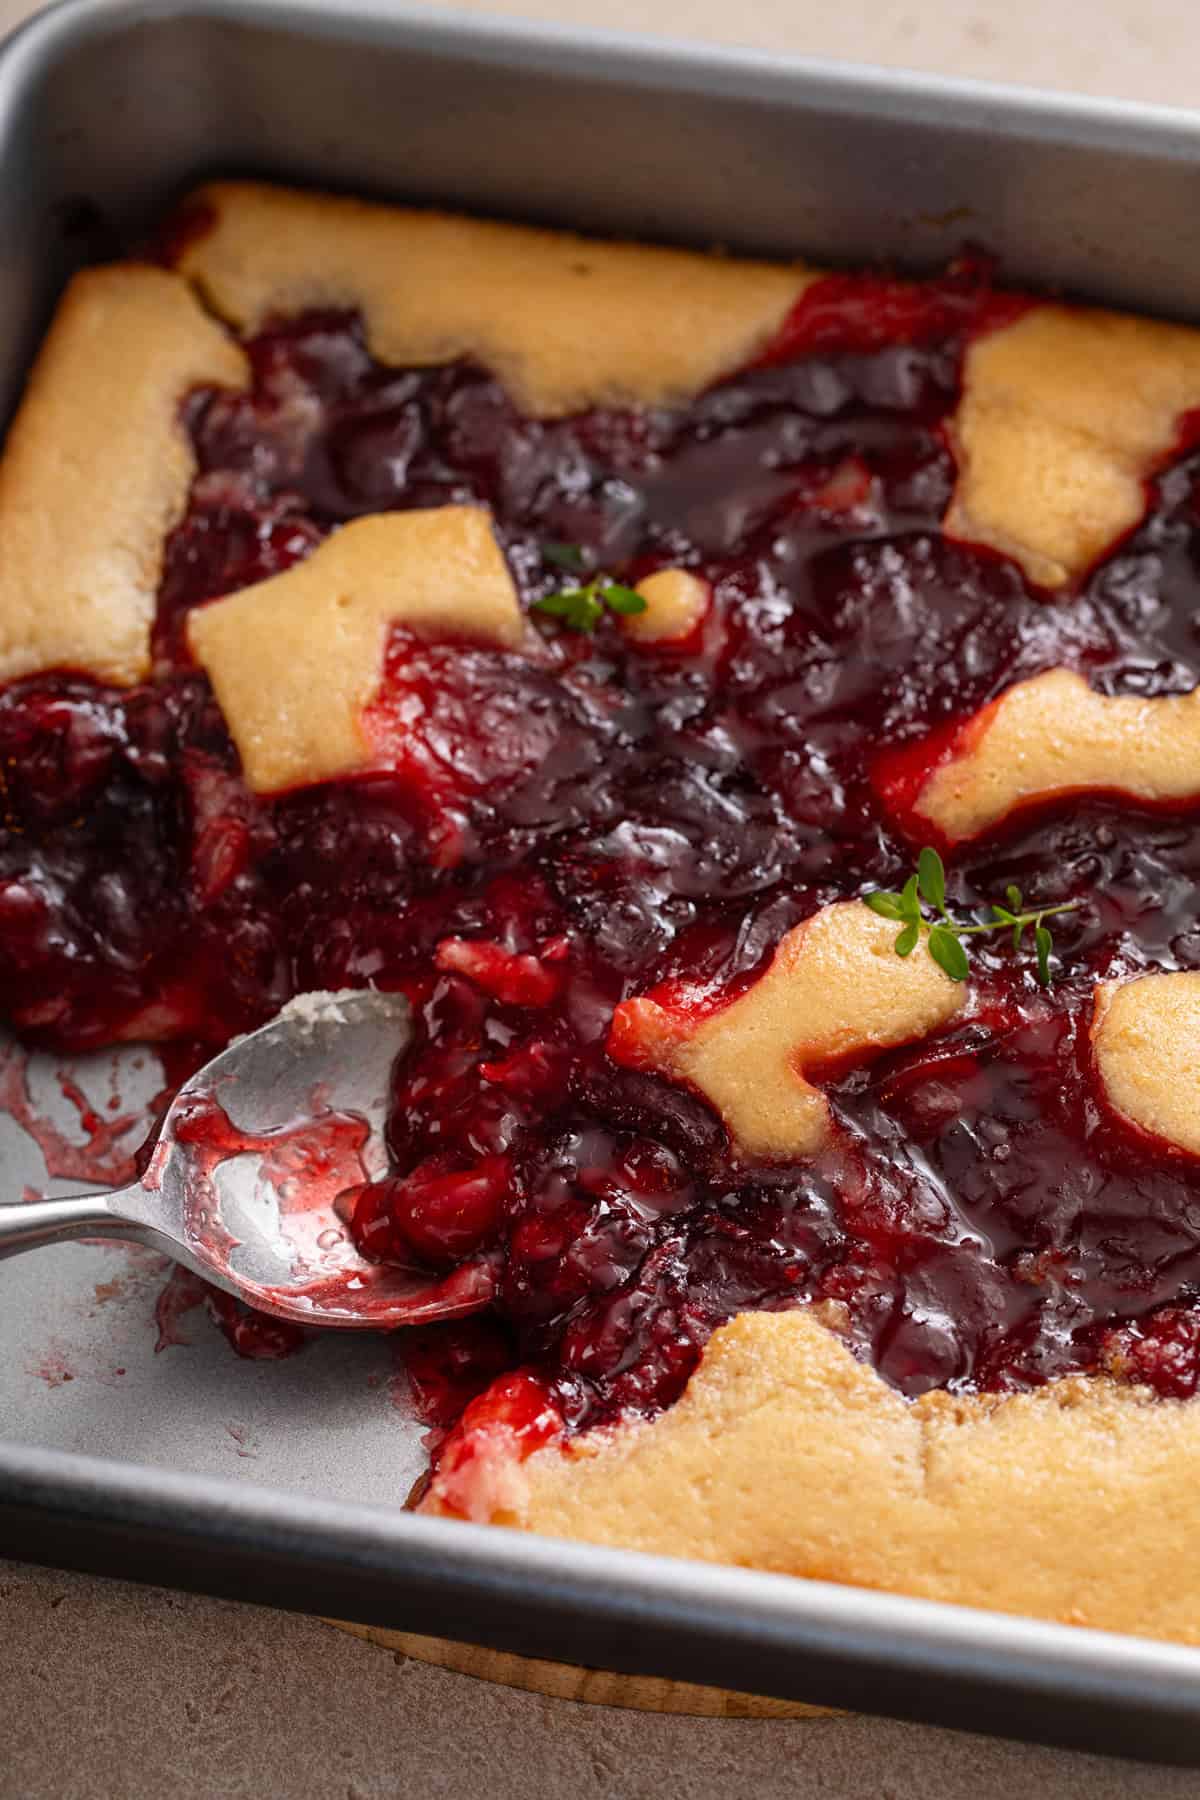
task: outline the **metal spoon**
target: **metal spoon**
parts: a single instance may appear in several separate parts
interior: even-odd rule
[[[493,1266],[483,1257],[445,1278],[366,1261],[355,1248],[336,1205],[340,1193],[386,1172],[383,1132],[392,1064],[411,1039],[409,1008],[403,997],[364,990],[301,996],[263,1028],[236,1040],[184,1084],[165,1115],[141,1181],[120,1190],[0,1207],[0,1258],[79,1237],[119,1238],[149,1245],[262,1311],[313,1326],[383,1328],[469,1313],[488,1303],[494,1284]]]

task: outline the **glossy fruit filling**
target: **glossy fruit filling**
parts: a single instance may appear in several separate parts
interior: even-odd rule
[[[1200,1370],[1200,1168],[1115,1122],[1100,1102],[1086,1040],[1094,981],[1147,968],[1200,968],[1200,819],[1112,801],[1071,801],[949,857],[949,891],[964,906],[1000,899],[1015,881],[1032,904],[1079,900],[1057,923],[1052,988],[1000,940],[974,940],[974,1005],[964,1023],[831,1078],[834,1144],[811,1164],[747,1166],[708,1105],[678,1085],[617,1065],[604,1047],[616,1003],[669,980],[720,992],[753,978],[785,931],[827,902],[903,883],[917,855],[884,808],[889,758],[1025,677],[1066,663],[1107,693],[1181,694],[1200,679],[1200,456],[1183,454],[1152,485],[1145,521],[1075,593],[1047,599],[1001,556],[946,541],[938,530],[955,474],[945,435],[968,335],[1012,316],[975,267],[914,289],[843,276],[810,290],[764,359],[674,412],[595,412],[549,425],[525,419],[479,367],[395,370],[372,361],[354,317],[322,314],[284,322],[247,343],[255,380],[248,394],[197,393],[186,413],[200,465],[187,516],[168,542],[151,685],[118,693],[65,673],[0,693],[0,985],[8,1018],[29,1040],[71,1049],[145,1035],[215,1045],[303,990],[377,983],[412,997],[417,1039],[396,1068],[389,1177],[345,1199],[361,1248],[474,1296],[475,1314],[410,1335],[410,1381],[426,1419],[445,1428],[480,1391],[542,1431],[547,1405],[572,1428],[673,1402],[716,1326],[739,1310],[813,1303],[901,1392],[1014,1388],[1101,1366],[1175,1397],[1192,1393]],[[709,612],[683,644],[639,647],[610,616],[588,635],[535,612],[545,658],[394,636],[370,720],[378,771],[270,800],[252,797],[205,677],[188,664],[181,625],[189,608],[287,567],[340,523],[368,512],[485,501],[527,606],[564,585],[546,546],[567,544],[626,584],[662,566],[693,569],[712,585]]]

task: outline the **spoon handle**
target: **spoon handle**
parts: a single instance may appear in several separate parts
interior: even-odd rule
[[[120,1193],[103,1193],[13,1204],[0,1207],[0,1259],[46,1245],[85,1237],[100,1236],[144,1240],[144,1233],[138,1225],[122,1217],[113,1204],[120,1201]]]

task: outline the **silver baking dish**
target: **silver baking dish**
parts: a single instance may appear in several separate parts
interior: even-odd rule
[[[1010,277],[1186,318],[1200,302],[1200,121],[1183,114],[412,10],[353,0],[70,0],[17,32],[0,57],[0,406],[10,407],[53,298],[73,265],[128,248],[183,185],[216,171],[264,174],[590,229],[825,258],[934,266],[973,238],[999,254]],[[239,1364],[212,1332],[155,1356],[151,1315],[162,1272],[111,1247],[74,1246],[4,1267],[0,1381],[0,1543],[6,1553],[469,1640],[512,1651],[1165,1760],[1200,1761],[1200,1654],[1172,1647],[805,1581],[639,1556],[407,1516],[396,1505],[422,1461],[416,1427],[391,1403],[386,1341],[330,1337],[284,1364]],[[30,1137],[0,1117],[5,1198],[44,1178]],[[53,1068],[41,1061],[29,1073],[40,1110],[62,1109]],[[75,1072],[102,1101],[113,1059],[100,1057]],[[123,1091],[152,1089],[152,1070],[122,1059]]]

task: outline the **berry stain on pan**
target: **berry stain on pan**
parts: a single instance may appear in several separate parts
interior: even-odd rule
[[[63,1064],[54,1076],[60,1092],[76,1113],[82,1138],[70,1134],[35,1102],[30,1090],[28,1053],[17,1043],[0,1046],[0,1110],[14,1120],[36,1143],[49,1177],[108,1186],[122,1186],[136,1179],[136,1152],[157,1110],[156,1103],[122,1112],[106,1105],[107,1117],[85,1093],[73,1068]]]

